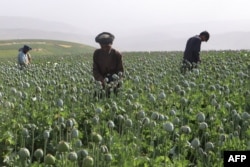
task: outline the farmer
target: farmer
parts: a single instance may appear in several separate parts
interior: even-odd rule
[[[186,48],[185,48],[183,60],[181,70],[182,73],[185,73],[186,70],[192,70],[193,68],[197,68],[197,64],[201,62],[200,55],[201,42],[208,41],[210,36],[210,35],[207,31],[203,31],[198,35],[196,35],[188,39],[186,44]]]
[[[20,67],[20,69],[24,69],[22,68],[27,67],[27,65],[31,63],[31,57],[29,53],[28,53],[31,49],[32,51],[32,48],[26,45],[24,45],[22,49],[21,47],[19,50],[18,59],[18,64]]]
[[[105,89],[106,96],[109,97],[112,90],[117,95],[118,88],[121,86],[120,82],[119,82],[123,74],[124,70],[123,64],[122,57],[121,53],[113,48],[112,47],[113,41],[115,37],[114,36],[114,35],[108,32],[103,32],[96,36],[95,41],[100,44],[100,49],[96,49],[93,55],[93,75],[96,81],[100,81],[99,82],[104,90]],[[97,95],[95,92],[95,96]]]

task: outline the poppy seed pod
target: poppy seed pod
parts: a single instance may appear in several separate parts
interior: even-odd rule
[[[78,148],[82,147],[82,145],[83,145],[81,140],[79,139],[77,139],[74,144],[75,147]]]
[[[99,134],[95,132],[94,132],[91,134],[92,140],[94,143],[100,143],[102,140],[102,136]]]
[[[43,134],[44,139],[47,140],[48,140],[49,136],[50,138],[50,134],[49,130],[45,130]]]
[[[137,113],[136,117],[139,119],[141,119],[145,117],[145,112],[142,110],[138,112]]]
[[[83,166],[88,167],[92,167],[94,165],[94,161],[92,157],[90,156],[86,156],[83,160]]]
[[[132,127],[133,124],[131,119],[127,119],[125,122],[126,126],[128,127]]]
[[[109,161],[108,162],[112,161],[113,157],[112,159],[112,154],[108,153],[104,155],[104,157],[105,161]]]
[[[191,133],[191,128],[189,126],[185,125],[183,126],[182,126],[180,130],[181,130],[182,133],[187,134]]]
[[[163,124],[163,129],[168,132],[172,132],[174,130],[174,126],[173,123],[169,122],[167,122]]]
[[[53,155],[49,154],[48,154],[45,156],[44,163],[48,165],[53,165],[55,163],[56,159]]]
[[[71,132],[71,137],[74,138],[78,138],[79,137],[79,133],[78,129],[74,128],[73,128]]]
[[[204,122],[205,120],[205,114],[201,112],[199,112],[196,117],[196,120],[199,122]]]
[[[70,147],[68,143],[64,141],[60,141],[58,145],[57,146],[57,150],[60,152],[67,152],[68,151]]]
[[[68,159],[71,161],[75,161],[79,158],[78,157],[76,152],[70,152],[68,155]]]
[[[207,142],[205,145],[206,150],[210,150],[214,149],[214,144],[211,142]]]
[[[26,148],[21,148],[18,153],[20,158],[20,159],[24,160],[30,157],[30,153],[28,149]]]
[[[200,123],[199,124],[199,129],[204,130],[208,128],[208,126],[206,122],[202,122]]]
[[[80,150],[77,152],[77,155],[79,158],[80,159],[84,158],[88,156],[88,151],[84,149]]]
[[[34,157],[35,155],[36,159],[39,159],[43,157],[43,153],[44,154],[42,149],[36,149],[34,153]]]
[[[113,127],[114,129],[115,125],[113,121],[109,120],[108,123],[108,128],[112,129]]]
[[[100,151],[103,153],[108,153],[109,152],[107,146],[106,145],[102,145],[100,148]]]
[[[191,143],[192,147],[197,148],[200,146],[200,142],[198,138],[194,138]]]

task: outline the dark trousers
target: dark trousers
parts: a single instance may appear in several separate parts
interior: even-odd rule
[[[195,68],[197,68],[197,63],[193,62],[189,62],[188,60],[184,59],[182,62],[181,69],[180,69],[182,74],[184,74],[188,71],[190,71]]]
[[[94,97],[96,97],[100,99],[101,98],[106,98],[104,97],[109,98],[110,98],[112,93],[116,96],[118,95],[118,89],[116,86],[115,89],[114,87],[112,91],[110,88],[103,89],[103,91],[98,91],[100,92],[95,91],[94,93]]]

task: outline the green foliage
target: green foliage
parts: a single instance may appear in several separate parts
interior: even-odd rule
[[[1,51],[0,56],[0,60],[3,61],[7,61],[7,60],[11,61],[16,60],[19,48],[23,47],[23,45],[28,45],[33,48],[30,52],[34,61],[37,63],[42,62],[40,61],[45,60],[52,59],[49,57],[53,57],[53,60],[56,56],[61,58],[65,56],[78,55],[80,55],[89,54],[93,52],[95,48],[82,44],[70,42],[62,41],[38,39],[29,39],[31,40],[25,39],[27,40],[4,40],[0,41],[0,49]]]
[[[39,41],[34,41],[32,53],[33,57],[32,65],[23,70],[19,70],[15,65],[17,49],[23,45],[19,43],[14,46],[0,45],[4,53],[13,52],[14,56],[6,56],[0,55],[0,120],[0,146],[1,150],[0,165],[11,166],[29,165],[34,166],[54,164],[61,166],[81,166],[86,162],[90,166],[101,166],[105,167],[118,166],[141,166],[145,167],[158,166],[222,166],[223,162],[222,156],[224,150],[244,150],[249,149],[250,130],[249,132],[250,116],[248,100],[249,96],[249,67],[250,59],[248,51],[212,51],[201,53],[203,60],[197,69],[181,74],[180,69],[182,57],[182,52],[124,52],[125,77],[118,96],[111,95],[111,98],[94,99],[94,92],[99,90],[92,76],[92,56],[93,48],[86,49],[81,45],[58,41],[46,41],[46,47],[43,48],[44,44],[34,43]],[[18,154],[21,148],[30,150],[30,157],[22,161]],[[38,149],[43,150],[44,156],[37,160],[33,153]],[[58,143],[67,143],[67,149],[63,151],[59,150]],[[67,45],[71,45],[78,49],[67,50]],[[41,52],[35,50],[42,47]]]

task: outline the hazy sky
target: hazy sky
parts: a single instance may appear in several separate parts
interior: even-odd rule
[[[36,18],[55,22],[63,22],[83,29],[91,34],[96,34],[100,32],[107,31],[111,32],[118,36],[126,35],[130,33],[147,31],[152,27],[186,23],[192,23],[196,24],[201,22],[216,21],[224,21],[245,20],[250,21],[250,14],[249,10],[250,6],[250,0],[0,0],[0,16],[22,16]],[[209,26],[205,26],[204,29],[209,29]],[[231,27],[224,27],[221,29],[226,29]],[[240,29],[245,29],[241,25]],[[194,33],[190,31],[190,35]]]
[[[71,24],[75,26],[84,27],[88,30],[93,31],[101,31],[105,30],[116,31],[125,30],[136,27],[140,28],[144,26],[156,25],[160,25],[189,22],[194,23],[205,21],[224,20],[250,20],[250,14],[249,10],[250,4],[250,0],[0,0],[0,16],[25,16],[53,21],[63,22]]]

